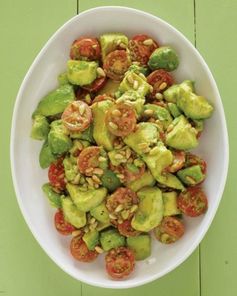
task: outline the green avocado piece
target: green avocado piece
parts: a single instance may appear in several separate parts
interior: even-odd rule
[[[69,81],[67,76],[67,72],[66,71],[58,75],[57,79],[60,86],[61,85],[69,84]]]
[[[67,157],[64,158],[63,162],[66,180],[74,184],[79,184],[80,178],[81,175],[80,175],[77,163],[76,163],[72,157],[67,156]]]
[[[62,208],[65,220],[77,228],[80,228],[86,225],[86,213],[78,209],[71,199],[68,197],[65,198],[62,198]]]
[[[49,124],[45,116],[39,115],[35,115],[34,119],[33,120],[33,125],[31,131],[31,138],[35,139],[36,140],[46,140],[50,129]]]
[[[99,234],[98,230],[94,229],[95,230],[92,230],[88,232],[83,235],[82,239],[85,243],[86,244],[88,249],[90,250],[94,250],[95,248],[99,243]]]
[[[127,245],[130,249],[134,251],[136,261],[137,260],[143,260],[150,256],[151,254],[151,239],[149,235],[147,234],[141,234],[141,235],[133,237],[129,237],[126,239],[127,243]]]
[[[102,247],[104,251],[108,251],[111,249],[126,245],[125,244],[125,237],[120,234],[117,230],[113,229],[111,229],[101,232],[100,241]]]
[[[61,200],[61,195],[57,193],[54,191],[52,186],[48,183],[47,183],[42,186],[42,189],[44,193],[48,199],[49,202],[51,206],[56,208],[60,208],[62,207]]]
[[[102,203],[90,210],[90,214],[97,220],[103,224],[110,224],[109,212],[108,211],[105,205],[105,202],[102,202]]]
[[[137,92],[133,90],[128,90],[130,91],[127,91],[119,97],[116,101],[116,103],[119,103],[124,102],[134,107],[134,108],[139,118],[143,111],[143,107],[145,102],[145,98],[142,96]]]
[[[97,78],[97,71],[98,65],[96,62],[92,61],[85,61],[73,60],[69,60],[67,64],[67,77],[70,83],[74,84],[72,85],[77,85],[82,86],[90,84]]]
[[[145,97],[150,91],[151,87],[146,81],[147,80],[138,75],[134,72],[129,72],[128,70],[125,74],[125,76],[121,83],[120,82],[119,90],[121,93],[125,93],[127,91],[135,90],[141,97]],[[134,87],[134,81],[137,81],[137,85],[135,89]]]
[[[194,82],[190,80],[186,80],[179,84],[178,85],[176,84],[171,86],[166,90],[165,90],[163,94],[164,98],[167,102],[176,103],[178,102],[176,101],[180,98],[181,94],[181,90],[185,91],[186,92],[193,92],[194,90]]]
[[[106,223],[99,222],[97,227],[95,228],[99,231],[101,231],[111,226],[111,223],[110,222]]]
[[[94,143],[93,134],[93,127],[91,124],[87,129],[81,132],[74,132],[70,131],[70,137],[73,139],[78,139],[87,141],[91,143]]]
[[[144,151],[144,147],[142,146],[147,144],[147,148],[157,142],[157,140],[159,137],[158,129],[156,125],[152,123],[148,122],[142,122],[138,124],[137,123],[137,127],[136,131],[130,134],[124,138],[124,142],[138,154],[143,156]]]
[[[163,217],[164,206],[163,205],[162,194],[159,188],[155,187],[145,187],[143,188],[137,192],[137,195],[139,199],[139,205],[134,217],[133,218],[131,224],[134,229],[140,231],[144,232],[148,232],[155,227],[160,223]]]
[[[181,115],[181,112],[177,106],[177,104],[169,102],[168,105],[169,110],[172,116],[175,118]]]
[[[165,130],[166,130],[168,126],[169,126],[173,119],[170,114],[170,113],[166,108],[153,104],[146,104],[144,107],[144,113],[146,109],[147,110],[152,110],[153,112],[152,117],[160,121]]]
[[[194,185],[198,184],[204,180],[205,178],[205,174],[203,174],[200,165],[193,165],[195,166],[191,166],[178,171],[177,174],[177,175],[184,184],[189,185]]]
[[[107,194],[107,189],[102,187],[97,189],[89,189],[86,191],[82,191],[79,186],[72,184],[68,183],[66,186],[67,190],[69,193],[74,203],[77,207],[80,210],[86,212],[91,210],[96,207],[103,201]]]
[[[148,62],[148,66],[153,70],[160,69],[164,69],[167,71],[171,71],[176,70],[179,64],[179,60],[177,55],[174,49],[169,46],[163,46],[158,48],[151,54],[151,55]]]
[[[68,135],[68,131],[64,125],[63,126],[62,120],[55,120],[50,124],[51,128],[51,129],[48,135],[48,142],[51,149],[54,154],[63,154],[63,153],[68,151],[72,146],[72,142],[69,136]]]
[[[204,120],[197,120],[193,119],[192,121],[192,125],[194,126],[197,131],[198,132],[202,132],[204,129]]]
[[[198,145],[197,135],[197,131],[191,125],[186,118],[182,115],[178,117],[174,119],[174,120],[171,124],[172,129],[166,134],[166,144],[171,147],[180,150],[186,150],[196,148]]]
[[[113,142],[115,138],[115,136],[111,134],[107,128],[107,126],[105,120],[107,110],[108,110],[115,104],[111,101],[107,100],[105,101],[97,102],[92,105],[93,123],[93,137],[95,140],[98,146],[102,146],[107,150],[109,151],[113,149]]]
[[[138,179],[133,181],[126,186],[135,192],[136,192],[142,188],[148,186],[154,186],[156,181],[152,175],[149,171],[147,171]]]
[[[62,113],[68,105],[70,103],[75,100],[75,96],[73,86],[68,84],[66,84],[61,86],[55,90],[51,92],[44,97],[42,99],[39,103],[33,115],[33,117],[36,115],[51,116],[55,115],[59,113]]]
[[[184,190],[184,187],[178,178],[174,175],[173,174],[164,172],[164,169],[170,165],[173,161],[173,155],[171,151],[166,148],[164,144],[160,141],[156,144],[158,145],[152,149],[149,154],[143,156],[143,159],[147,165],[151,172],[154,178],[160,183],[168,187],[180,190]]]
[[[119,48],[119,44],[122,43],[127,47],[128,45],[128,39],[124,34],[120,33],[105,33],[107,34],[102,34],[99,39],[100,43],[102,56],[102,60],[104,61],[105,57],[111,52]]]
[[[111,96],[113,97],[118,89],[119,87],[120,82],[119,81],[115,81],[111,79],[109,79],[105,82],[107,83],[99,90],[98,90],[97,94],[100,95],[106,94]]]
[[[53,154],[51,149],[47,141],[46,140],[42,146],[39,156],[39,163],[41,168],[44,169],[50,166],[51,163],[57,159],[57,156]]]
[[[140,73],[143,74],[144,76],[148,76],[150,72],[149,68],[143,65],[132,64],[129,68],[128,71],[131,72],[135,72],[138,76]]]
[[[177,204],[177,196],[178,196],[177,192],[173,191],[169,192],[163,192],[162,194],[164,205],[164,216],[172,216],[181,214],[181,211],[178,209]]]
[[[103,186],[108,189],[109,192],[112,192],[122,185],[119,179],[115,173],[113,171],[109,170],[105,170],[104,173],[101,178],[102,186]]]

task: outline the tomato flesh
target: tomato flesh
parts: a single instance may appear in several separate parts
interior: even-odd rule
[[[82,37],[74,41],[71,47],[70,54],[70,58],[74,60],[97,60],[100,58],[101,54],[100,44],[96,38],[84,37]]]
[[[124,236],[129,237],[138,236],[140,233],[140,231],[138,231],[132,228],[131,221],[131,219],[128,220],[123,221],[123,223],[119,224],[118,225],[118,229],[121,235],[122,234]]]
[[[96,92],[100,90],[105,84],[107,79],[105,78],[107,77],[100,77],[96,79],[95,79],[91,84],[83,86],[82,88],[86,90],[91,93],[92,92]]]
[[[155,98],[156,93],[162,93],[169,87],[174,84],[174,80],[170,73],[162,69],[161,69],[153,71],[147,78],[147,82],[153,87],[153,90],[151,94],[149,95],[153,98]]]
[[[63,162],[63,158],[59,158],[56,162],[51,163],[51,164],[48,171],[48,178],[50,183],[55,189],[60,190],[60,191],[65,189],[66,185],[65,178],[65,174]]]
[[[55,213],[54,220],[55,227],[58,232],[63,235],[68,235],[72,233],[72,232],[77,229],[72,225],[66,221],[65,221],[63,213],[60,209],[59,211]]]
[[[79,171],[83,174],[90,176],[93,174],[93,170],[92,169],[89,173],[88,170],[88,169],[92,168],[93,169],[99,166],[99,161],[98,159],[100,155],[101,149],[97,146],[91,146],[84,149],[83,149],[78,158],[78,163]]]
[[[114,279],[121,279],[126,277],[131,274],[134,269],[135,265],[135,257],[133,252],[131,249],[124,247],[118,247],[120,248],[113,249],[109,251],[105,258],[106,265],[106,269],[109,275]]]
[[[185,191],[180,193],[177,199],[177,204],[180,210],[186,215],[192,217],[196,217],[206,212],[206,211],[208,207],[208,201],[206,195],[199,186],[196,186],[192,187],[188,187]]]
[[[77,260],[83,262],[91,262],[95,260],[98,256],[98,254],[96,251],[92,251],[88,249],[85,243],[82,239],[81,236],[76,236],[78,237],[73,237],[70,244],[70,250],[73,257]]]

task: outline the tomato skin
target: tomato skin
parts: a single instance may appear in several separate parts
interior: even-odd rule
[[[65,174],[63,162],[63,158],[59,158],[56,162],[51,163],[48,170],[48,178],[50,183],[55,189],[60,190],[60,191],[65,189],[66,185],[65,178]]]
[[[156,238],[163,243],[168,244],[174,243],[176,241],[183,236],[184,232],[184,226],[181,220],[177,219],[176,217],[168,216],[169,217],[164,217],[160,225],[158,226],[154,229],[154,233]]]
[[[97,60],[100,58],[101,54],[100,44],[96,38],[84,37],[78,38],[80,39],[75,40],[71,46],[70,54],[70,58],[74,60]]]
[[[128,248],[124,247],[118,247],[118,248],[110,250],[107,254],[105,258],[106,266],[107,273],[114,279],[122,279],[126,277],[131,274],[134,269],[135,265],[135,256],[132,250]]]
[[[61,118],[63,123],[65,127],[72,131],[83,131],[88,128],[92,120],[92,114],[91,110],[87,104],[85,102],[81,101],[75,101],[71,103],[70,103],[66,109],[64,111]],[[81,109],[82,110],[84,111],[82,113]]]
[[[99,102],[107,100],[114,101],[114,100],[110,95],[104,94],[102,95],[98,95],[93,99],[93,103]]]
[[[199,186],[195,186],[191,187],[187,187],[186,191],[180,193],[177,199],[177,204],[179,209],[186,215],[192,217],[196,217],[206,212],[206,211],[208,207],[208,201],[206,195]]]
[[[64,216],[62,210],[60,210],[55,213],[54,220],[55,227],[58,232],[63,235],[69,235],[74,231],[77,229],[72,225],[66,221],[65,222]]]
[[[73,237],[70,244],[70,251],[73,257],[77,260],[83,262],[88,262],[88,263],[93,261],[98,257],[98,253],[95,251],[90,251],[87,247],[84,241],[82,240],[81,236],[76,236],[78,237]]]
[[[132,228],[131,223],[131,219],[128,220],[123,221],[123,223],[119,224],[118,225],[118,231],[124,236],[129,237],[138,236],[140,233],[140,231],[138,231]]]
[[[78,165],[79,171],[83,174],[88,175],[86,176],[90,176],[94,173],[91,171],[92,172],[87,172],[87,169],[91,168],[95,168],[99,166],[99,162],[98,157],[99,159],[101,149],[97,146],[90,146],[88,147],[83,149],[78,158]]]
[[[153,99],[155,96],[157,92],[162,93],[169,87],[174,84],[174,80],[171,74],[166,71],[162,69],[160,69],[152,72],[147,78],[147,82],[153,87],[153,91],[150,95]],[[168,84],[167,85],[167,86],[161,89],[160,86],[164,83]]]
[[[153,39],[146,35],[135,35],[129,42],[129,48],[131,55],[131,57],[132,61],[136,61],[143,65],[146,65],[148,62],[150,56],[155,49],[159,47],[156,41],[153,40]],[[153,42],[149,45],[145,45],[143,42],[148,39],[151,39]]]
[[[172,153],[174,157],[173,163],[168,167],[164,170],[171,173],[174,173],[181,169],[184,166],[185,162],[185,152],[183,151],[173,151]]]
[[[95,80],[89,85],[82,86],[82,88],[91,93],[92,92],[96,92],[100,90],[106,83],[107,80],[106,77],[100,77]]]
[[[125,73],[128,69],[131,64],[130,58],[125,50],[117,50],[110,52],[105,58],[103,66],[105,72],[107,76],[113,80],[117,81],[121,81]]]
[[[127,168],[126,164],[121,164],[118,166],[113,166],[111,163],[110,166],[111,170],[115,172],[116,173],[124,175],[124,179],[122,180],[125,184],[129,183],[138,179],[144,174],[145,170],[145,165],[141,166],[143,167],[138,168],[138,172],[132,172]]]
[[[109,130],[113,135],[122,137],[126,136],[136,129],[136,121],[137,121],[136,117],[136,113],[133,107],[125,103],[120,103],[111,107],[107,112],[105,120],[108,128]],[[115,110],[118,110],[120,113],[120,115],[114,114]],[[113,126],[111,124],[112,122]],[[115,126],[116,128],[113,127]]]
[[[187,153],[186,156],[185,167],[189,167],[195,165],[200,165],[202,173],[205,175],[207,171],[207,164],[203,159],[198,156],[191,153]]]

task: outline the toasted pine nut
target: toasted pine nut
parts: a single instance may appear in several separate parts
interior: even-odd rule
[[[120,204],[116,207],[115,211],[116,213],[121,211],[122,209],[123,211],[123,207],[124,208],[122,204]]]
[[[90,186],[94,187],[94,183],[92,179],[90,178],[86,178],[87,181],[89,185],[92,185]]]
[[[84,105],[79,105],[79,109],[80,115],[83,115],[85,111],[85,105],[83,104]]]
[[[147,39],[143,41],[143,44],[148,46],[153,44],[153,40],[151,39]]]
[[[154,111],[150,109],[148,109],[144,111],[144,114],[147,115],[153,115]]]
[[[168,83],[165,82],[161,83],[161,85],[159,87],[160,90],[164,90],[167,86],[167,84]]]
[[[109,122],[109,126],[113,129],[117,130],[118,128],[118,127],[115,123],[111,122]]]
[[[120,47],[126,49],[127,47],[127,45],[121,42],[119,45]]]
[[[100,66],[99,68],[98,66],[97,71],[98,76],[103,77],[107,76],[106,75],[104,71]]]
[[[130,76],[127,76],[127,79],[130,84],[133,84],[134,83],[134,79],[133,79],[132,75],[128,75]]]
[[[88,174],[92,172],[93,170],[93,168],[87,168],[85,171],[86,174]]]
[[[116,109],[112,111],[112,114],[116,116],[120,116],[123,114],[117,109]]]
[[[94,174],[99,175],[103,175],[104,171],[100,168],[95,168],[93,171]]]
[[[131,155],[132,152],[131,151],[128,147],[126,150],[126,158],[129,159]]]
[[[92,175],[92,179],[95,183],[100,184],[101,184],[101,181],[96,175]]]
[[[72,232],[72,236],[75,237],[81,234],[81,230],[76,230]]]
[[[130,212],[132,213],[136,211],[138,209],[138,205],[135,205],[135,204],[131,207]]]
[[[114,158],[118,160],[125,158],[120,154],[115,154]]]
[[[103,162],[106,161],[106,158],[101,156],[98,158],[99,162]]]
[[[139,73],[139,76],[145,80],[146,80],[146,77],[143,73]]]
[[[97,246],[96,245],[95,250],[96,252],[100,254],[102,254],[104,251],[101,247]]]
[[[110,213],[109,215],[110,219],[114,220],[118,218],[115,216],[115,215]]]
[[[158,100],[162,100],[163,99],[163,95],[160,93],[156,93],[155,98]]]
[[[138,81],[136,79],[133,84],[133,87],[136,91],[138,89],[139,85]]]
[[[124,179],[126,177],[122,174],[117,174],[117,177],[120,179]]]

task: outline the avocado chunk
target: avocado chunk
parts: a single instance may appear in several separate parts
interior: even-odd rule
[[[124,34],[120,33],[108,33],[101,35],[99,40],[100,42],[102,57],[103,62],[105,58],[110,52],[111,52],[119,48],[119,44],[121,44],[121,43],[127,47],[128,45],[128,39]]]
[[[177,192],[173,191],[169,192],[163,192],[162,194],[164,206],[164,216],[172,216],[181,214],[181,211],[178,209],[177,204],[177,196],[178,196]]]
[[[38,114],[45,116],[52,116],[63,112],[68,105],[70,103],[75,100],[75,96],[74,92],[73,87],[74,86],[67,84],[61,86],[44,97],[43,98],[39,103],[33,115],[40,115]]]
[[[164,144],[160,141],[156,144],[158,145],[152,149],[149,154],[143,156],[143,160],[145,161],[153,176],[158,182],[168,187],[180,190],[184,190],[184,187],[178,178],[174,175],[173,174],[164,172],[164,169],[170,165],[173,161],[173,155],[171,151],[166,148]]]
[[[115,81],[111,79],[109,79],[105,82],[107,83],[99,90],[98,90],[97,94],[100,95],[101,95],[105,94],[113,97],[115,94],[119,87],[120,82],[119,81]]]
[[[81,132],[74,132],[70,131],[70,137],[73,139],[78,139],[87,141],[91,143],[94,143],[93,134],[93,127],[91,124],[88,128]]]
[[[164,69],[167,71],[171,71],[176,70],[179,64],[179,60],[177,55],[174,49],[169,46],[163,46],[158,48],[151,54],[151,55],[148,62],[148,66],[153,70],[160,69]]]
[[[145,102],[145,98],[142,96],[137,92],[133,90],[129,90],[131,91],[127,91],[121,96],[116,100],[116,103],[122,103],[120,102],[127,103],[132,106],[133,106],[139,118],[143,111],[143,107]]]
[[[189,185],[194,185],[198,184],[204,180],[205,178],[205,174],[203,174],[200,165],[193,165],[195,166],[191,166],[178,171],[177,174],[180,179],[184,184]]]
[[[198,132],[202,132],[204,129],[204,120],[194,120],[193,118],[192,122],[192,126],[194,126],[194,127],[197,131]]]
[[[170,114],[168,110],[166,108],[153,104],[146,104],[144,107],[144,115],[146,115],[146,110],[150,110],[153,112],[151,116],[155,119],[160,121],[164,129],[165,130],[166,130],[168,126],[169,126],[173,119]]]
[[[45,116],[39,115],[37,115],[34,117],[33,124],[31,131],[31,138],[35,139],[36,140],[46,140],[50,129],[49,124]]]
[[[138,75],[134,72],[131,72],[127,71],[124,78],[120,84],[119,89],[119,90],[121,93],[125,93],[127,91],[135,90],[140,96],[144,97],[150,92],[151,86],[145,81],[147,80]],[[137,85],[135,89],[134,87],[134,81],[137,81]]]
[[[177,104],[169,102],[168,105],[169,110],[172,116],[175,118],[181,115],[181,112],[177,106]]]
[[[103,176],[102,174],[101,181],[103,186],[108,189],[109,192],[113,192],[115,190],[119,187],[121,186],[121,184],[120,180],[114,172],[110,170],[105,170]]]
[[[97,189],[89,189],[86,191],[82,191],[79,186],[73,184],[67,183],[66,187],[74,203],[80,211],[86,212],[91,210],[96,207],[103,201],[107,194],[107,189],[102,187]]]
[[[198,145],[197,135],[197,131],[193,128],[186,118],[182,115],[173,120],[172,125],[171,123],[172,129],[167,133],[166,138],[166,144],[171,147],[180,150],[186,150],[196,148]]]
[[[67,64],[67,77],[70,83],[74,84],[72,85],[77,85],[82,86],[90,84],[96,79],[97,75],[97,71],[98,65],[96,62],[92,61],[91,62],[87,61],[69,60]]]
[[[44,169],[50,166],[51,163],[57,159],[57,156],[53,154],[51,149],[47,141],[46,140],[42,146],[39,156],[39,163],[41,168]]]
[[[145,145],[147,147],[152,146],[155,142],[156,144],[158,137],[159,139],[158,129],[156,125],[152,123],[148,122],[142,122],[137,125],[137,127],[136,131],[130,134],[124,138],[124,142],[138,154],[143,155],[145,150],[144,150]]]
[[[139,205],[134,217],[133,218],[131,224],[134,229],[140,231],[144,232],[148,232],[155,227],[160,223],[163,217],[164,206],[163,205],[162,194],[159,188],[151,187],[144,187],[144,188],[138,191],[137,193],[139,200]]]
[[[100,241],[102,247],[104,251],[108,251],[111,249],[126,245],[125,244],[125,237],[121,235],[120,235],[118,231],[114,229],[111,229],[101,232]]]
[[[61,85],[69,84],[69,81],[67,76],[67,72],[66,71],[58,75],[57,79],[60,86]]]
[[[141,235],[134,237],[128,237],[127,240],[127,245],[130,249],[134,251],[136,261],[137,260],[143,260],[150,256],[151,254],[151,239],[149,235],[147,234],[141,234]]]
[[[48,135],[48,141],[50,148],[54,154],[61,154],[68,151],[72,146],[72,142],[70,138],[68,136],[68,131],[64,125],[63,124],[61,120],[55,120],[50,124],[51,128],[51,129]]]
[[[110,222],[106,223],[99,222],[97,227],[95,228],[99,231],[101,231],[111,226],[111,223]]]
[[[91,230],[83,235],[82,239],[85,243],[86,244],[88,249],[90,250],[94,250],[95,248],[99,243],[99,234],[98,230],[94,230],[96,229],[92,230]]]
[[[80,228],[86,225],[86,213],[78,209],[71,199],[68,197],[65,198],[62,198],[62,208],[65,220],[77,228]]]
[[[135,72],[138,76],[140,73],[143,74],[144,76],[148,76],[150,72],[149,68],[143,65],[132,64],[129,68],[128,71],[131,72]]]
[[[77,162],[70,156],[70,157],[68,156],[64,158],[63,162],[65,174],[67,181],[68,181],[74,184],[78,184],[80,180],[80,174],[78,168]]]
[[[138,179],[133,181],[126,186],[128,187],[135,192],[136,192],[142,188],[148,186],[154,186],[156,181],[152,175],[149,171],[147,171]]]
[[[97,220],[103,224],[107,224],[110,225],[110,221],[109,214],[108,210],[105,205],[105,202],[102,202],[102,203],[90,210],[90,214]]]
[[[177,102],[181,95],[181,90],[187,92],[194,92],[194,82],[190,80],[185,80],[180,84],[176,84],[171,86],[166,90],[165,90],[163,94],[164,98],[167,102],[176,103],[178,103]]]
[[[115,136],[111,134],[107,128],[107,126],[105,120],[107,110],[108,110],[115,104],[111,101],[107,100],[105,101],[97,102],[92,105],[92,112],[94,121],[93,130],[93,137],[95,140],[98,146],[102,146],[107,150],[109,151],[113,149],[113,142],[115,138]]]
[[[42,189],[46,197],[47,197],[49,202],[51,206],[57,208],[61,208],[62,204],[61,206],[61,195],[57,193],[54,191],[52,186],[48,183],[47,183],[42,186]]]

